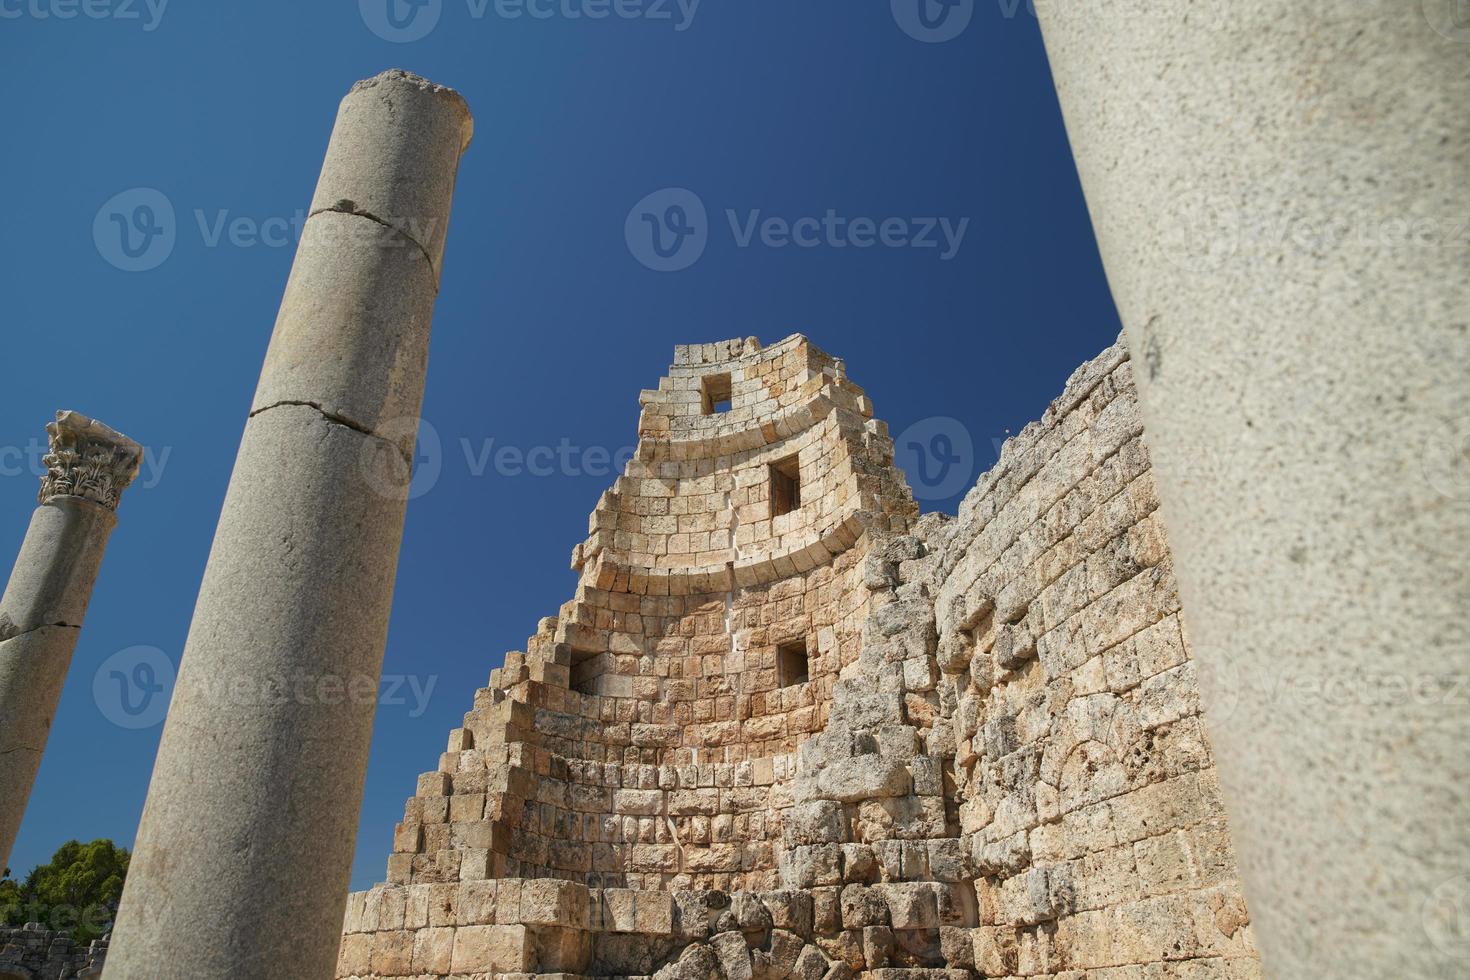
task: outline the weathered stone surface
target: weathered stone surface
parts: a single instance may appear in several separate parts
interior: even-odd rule
[[[438,220],[447,216],[455,168],[468,136],[468,119],[458,98],[402,74],[377,77],[344,99],[318,191],[331,200],[308,218],[233,471],[191,626],[114,932],[118,945],[107,966],[112,980],[245,980],[277,976],[284,962],[300,978],[329,978],[335,965],[404,514],[435,287],[429,254],[377,220],[400,205]],[[459,929],[454,937],[454,963],[491,958],[505,970],[523,969],[525,937],[496,927],[482,934]],[[434,849],[432,879],[485,878],[493,859],[454,851],[438,822],[426,820],[422,840]],[[373,968],[411,966],[415,939],[373,944]],[[449,814],[479,822],[486,810],[462,805]],[[374,931],[408,933],[398,917]],[[413,883],[413,858],[396,869]]]
[[[1470,509],[1465,455],[1470,346],[1463,313],[1470,305],[1463,233],[1452,248],[1437,215],[1466,213],[1464,166],[1470,151],[1464,7],[1436,0],[1410,9],[1389,0],[1367,0],[1312,9],[1246,2],[1212,12],[1181,4],[1140,17],[1134,4],[1037,5],[1046,45],[1113,296],[1135,356],[1140,408],[1204,687],[1205,727],[1222,759],[1221,775],[1266,968],[1273,976],[1430,977],[1464,972],[1463,943],[1426,941],[1425,900],[1455,889],[1470,861],[1469,714],[1457,697],[1383,698],[1384,686],[1440,675],[1462,678],[1470,653],[1465,583],[1470,580]],[[1133,428],[1100,411],[1089,429],[1104,454]]]
[[[63,411],[47,427],[49,449],[39,499],[0,602],[0,760],[0,868],[8,861],[47,741],[71,659],[116,516],[120,496],[137,471],[142,455],[141,447],[105,425],[73,412]]]
[[[388,879],[426,890],[457,880],[456,926],[518,925],[528,930],[527,973],[777,980],[788,977],[1056,976],[1074,980],[1219,972],[1242,979],[1260,976],[1194,691],[1195,679],[1136,416],[1127,354],[1115,347],[1081,369],[1044,417],[1009,443],[953,519],[914,516],[891,464],[886,432],[866,415],[837,365],[798,336],[764,349],[744,343],[679,348],[670,376],[645,395],[638,453],[596,509],[573,562],[581,577],[576,595],[497,671],[404,812]],[[434,928],[435,898],[410,926],[390,912],[348,916],[343,947],[367,933]],[[772,517],[772,466],[796,454],[801,508]],[[723,394],[726,373],[734,395],[729,411],[706,412],[707,388]],[[859,514],[855,531],[801,531]]]

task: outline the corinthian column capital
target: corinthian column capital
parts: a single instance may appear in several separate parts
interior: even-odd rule
[[[47,425],[49,451],[43,460],[48,472],[42,477],[38,500],[42,504],[57,496],[67,495],[83,497],[115,511],[122,493],[137,475],[144,451],[140,445],[101,422],[72,411],[57,411],[56,420]]]

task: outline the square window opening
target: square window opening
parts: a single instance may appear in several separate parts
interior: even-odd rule
[[[730,373],[707,375],[701,379],[701,390],[702,410],[706,416],[730,411],[732,398],[732,385]]]
[[[770,465],[770,483],[771,517],[777,517],[797,510],[802,506],[799,460],[796,455]]]
[[[785,687],[807,683],[810,675],[810,664],[805,640],[798,640],[779,645],[777,649],[777,664],[778,686]]]

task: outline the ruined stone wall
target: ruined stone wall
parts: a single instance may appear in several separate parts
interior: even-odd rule
[[[1256,977],[1258,966],[1210,751],[1201,723],[1195,678],[1126,353],[1119,345],[1079,369],[1045,415],[1007,443],[998,465],[967,496],[943,546],[938,614],[942,701],[953,726],[955,790],[961,837],[974,860],[981,926],[975,931],[976,966],[987,976],[1211,976]],[[1158,964],[1163,973],[1141,972],[1139,964]]]
[[[19,928],[0,928],[0,979],[39,980],[90,980],[101,976],[108,944],[105,939],[94,940],[86,946],[77,945],[69,932],[48,930],[40,923],[33,922]]]
[[[573,551],[577,594],[496,671],[405,809],[383,884],[349,899],[339,976],[449,978],[551,973],[689,980],[843,980],[847,977],[1253,978],[1259,973],[1217,792],[1124,351],[1114,347],[1079,370],[1043,418],[1011,441],[953,518],[917,515],[885,431],[841,364],[797,336],[763,349],[752,340],[679,348],[671,374],[643,397],[639,453],[590,518],[590,536]],[[797,459],[801,505],[776,515],[772,463]],[[777,650],[793,640],[805,644],[805,675],[783,678]],[[711,395],[729,395],[729,409],[714,410]]]

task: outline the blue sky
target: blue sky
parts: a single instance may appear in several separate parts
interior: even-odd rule
[[[35,499],[37,450],[54,409],[94,415],[149,446],[150,461],[124,501],[11,865],[21,875],[70,837],[132,842],[160,733],[158,707],[112,677],[163,684],[180,654],[240,433],[338,101],[354,80],[400,66],[459,89],[476,115],[476,135],[461,167],[435,321],[424,414],[439,443],[422,448],[420,494],[410,503],[387,654],[353,882],[360,889],[382,878],[395,819],[494,667],[572,594],[569,555],[612,471],[608,459],[634,442],[638,390],[656,385],[677,344],[753,335],[768,343],[799,330],[839,357],[911,450],[903,457],[927,508],[953,511],[965,487],[995,459],[997,441],[1038,415],[1076,365],[1111,342],[1119,328],[1098,259],[1034,18],[1021,0],[972,0],[949,11],[904,0],[430,0],[418,8],[386,0],[220,4],[183,0],[0,0],[0,47],[9,91],[0,106],[7,233],[0,241],[6,371],[0,390],[0,556],[16,553]],[[123,252],[114,214],[156,234],[136,260]],[[647,212],[685,249],[665,260],[653,246]]]

